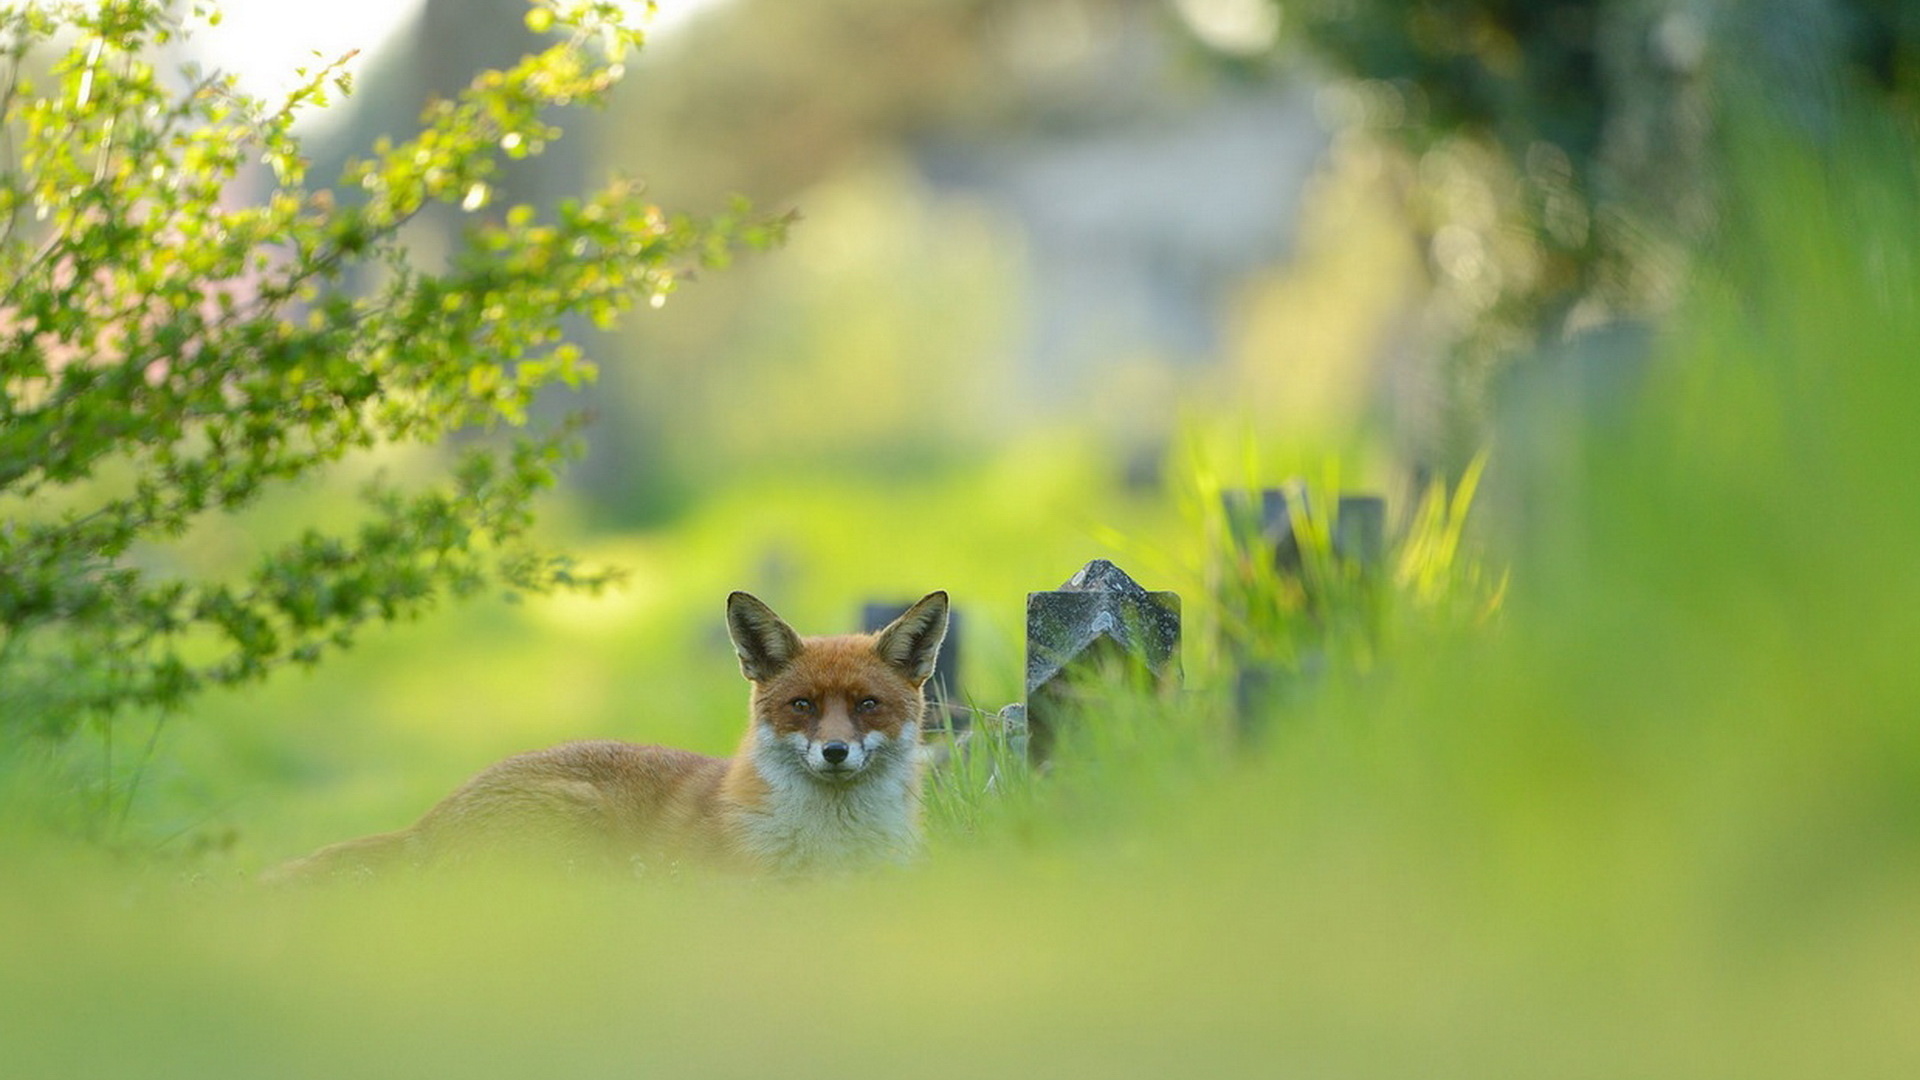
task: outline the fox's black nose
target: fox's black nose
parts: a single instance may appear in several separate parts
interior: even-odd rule
[[[825,743],[821,748],[822,757],[830,764],[839,764],[845,761],[849,754],[849,748],[846,743],[838,741]]]

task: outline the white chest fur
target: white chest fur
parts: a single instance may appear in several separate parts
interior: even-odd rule
[[[858,775],[838,784],[817,778],[779,738],[763,727],[755,741],[752,764],[770,788],[765,803],[743,815],[740,840],[750,853],[772,868],[784,871],[834,869],[909,860],[919,847],[918,747],[902,739],[899,745],[876,746],[870,764]]]

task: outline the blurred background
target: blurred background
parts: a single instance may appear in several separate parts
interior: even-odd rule
[[[271,837],[283,812],[305,843],[405,809],[498,754],[565,735],[608,734],[726,748],[737,727],[717,599],[732,587],[755,590],[807,630],[846,630],[862,602],[950,588],[968,615],[969,693],[990,708],[1018,697],[1022,598],[1097,556],[1114,556],[1154,587],[1196,587],[1193,479],[1253,487],[1304,474],[1390,495],[1397,529],[1428,484],[1449,485],[1502,431],[1486,505],[1510,535],[1539,527],[1569,459],[1566,417],[1620,409],[1716,215],[1722,164],[1713,88],[1728,84],[1814,141],[1838,132],[1839,90],[1911,120],[1915,14],[1904,4],[1853,0],[1508,3],[1227,0],[681,0],[653,11],[651,40],[608,110],[559,118],[569,133],[540,157],[512,163],[495,204],[546,203],[628,172],[668,209],[712,213],[744,195],[762,212],[798,214],[788,245],[688,284],[611,335],[578,330],[602,377],[547,413],[588,412],[587,453],[546,513],[555,539],[630,573],[609,597],[466,606],[374,643],[332,668],[206,703],[223,722],[176,726],[176,771],[145,784],[170,833],[243,817]],[[357,93],[307,121],[320,177],[382,136],[407,133],[424,102],[531,48],[521,0],[293,5],[237,1],[183,47],[269,94],[294,71],[356,50]],[[211,565],[250,549],[258,518],[214,527],[197,555]],[[462,222],[452,214],[413,226],[422,257],[451,248]],[[343,484],[262,512],[309,517],[352,488]]]
[[[1227,0],[684,0],[630,9],[652,32],[610,108],[555,117],[568,133],[540,156],[510,163],[494,205],[545,204],[631,173],[670,211],[718,213],[744,195],[760,213],[797,216],[787,245],[687,283],[610,334],[575,328],[602,373],[595,385],[545,401],[546,419],[585,412],[587,452],[544,512],[549,538],[627,576],[608,596],[482,600],[382,634],[331,665],[201,700],[149,760],[121,755],[148,837],[233,851],[242,865],[410,816],[455,781],[502,754],[566,737],[609,734],[726,751],[738,735],[738,689],[717,614],[728,589],[755,590],[807,632],[850,630],[861,604],[951,589],[966,620],[964,695],[988,710],[1020,696],[1024,592],[1055,586],[1090,557],[1113,557],[1152,587],[1204,591],[1203,491],[1307,477],[1389,495],[1395,534],[1406,531],[1420,491],[1450,486],[1497,441],[1480,533],[1505,536],[1508,553],[1545,551],[1581,421],[1621,411],[1725,201],[1724,92],[1816,143],[1839,137],[1843,99],[1912,122],[1915,15],[1903,4],[1850,0],[1510,3]],[[304,121],[316,176],[327,177],[382,136],[406,135],[424,104],[532,48],[522,0],[294,5],[234,0],[176,49],[270,97],[303,69],[350,55],[357,91]],[[433,455],[414,451],[350,463],[333,483],[276,497],[255,514],[212,522],[180,556],[189,573],[243,561],[289,521],[327,518],[367,472],[428,468]],[[409,226],[421,259],[454,249],[462,214]]]
[[[365,638],[351,654],[127,728],[162,749],[111,766],[140,777],[122,843],[197,881],[227,880],[333,839],[398,826],[500,755],[568,738],[605,735],[726,753],[740,736],[743,692],[719,618],[728,589],[754,590],[805,633],[851,630],[862,603],[949,589],[964,620],[961,695],[985,711],[1020,698],[1025,598],[1100,556],[1189,601],[1188,674],[1202,717],[1230,690],[1234,604],[1221,596],[1217,493],[1295,478],[1387,496],[1393,568],[1385,629],[1334,660],[1335,679],[1279,713],[1258,748],[1170,747],[1164,714],[1139,721],[1104,760],[949,820],[926,875],[794,890],[795,904],[865,906],[881,949],[835,972],[867,1000],[950,1004],[848,1054],[871,1068],[1149,1076],[1210,1061],[1224,1075],[1517,1075],[1911,1075],[1920,858],[1915,467],[1920,8],[1903,0],[665,0],[615,102],[506,175],[498,205],[548,201],[630,172],[669,210],[795,212],[788,243],[687,283],[613,333],[578,330],[602,377],[546,413],[589,412],[588,453],[543,510],[551,538],[627,578],[605,597],[483,598]],[[217,893],[210,919],[174,898],[47,983],[82,1004],[154,971],[187,972],[218,1009],[136,1005],[165,1061],[201,1062],[199,1046],[280,1029],[355,1075],[540,1065],[830,1072],[839,1050],[781,1007],[824,977],[752,891],[619,895],[536,892],[483,905],[345,910]],[[308,121],[317,175],[414,121],[423,102],[528,49],[521,0],[303,4],[227,0],[227,18],[188,46],[255,79],[359,46],[356,95]],[[265,520],[324,516],[350,501],[356,470],[419,468],[427,458],[393,453],[213,528],[183,557],[211,567],[253,551]],[[438,977],[459,987],[431,1023],[472,1059],[418,1051],[398,1010],[423,1007]],[[743,1044],[717,1019],[757,992],[772,1042]],[[659,1045],[599,1038],[621,1010],[652,1014]],[[512,1042],[526,985],[553,1032]],[[470,941],[506,926],[503,966],[476,968]],[[417,222],[418,251],[450,250],[454,219]],[[416,974],[363,975],[397,940]],[[755,992],[709,962],[716,953],[765,975]],[[526,918],[557,910],[618,948]],[[317,988],[287,989],[286,959],[315,964]],[[53,944],[22,943],[17,962],[64,965]],[[240,1038],[235,1061],[274,1062],[270,1041]],[[112,921],[103,901],[78,904],[72,927]],[[77,745],[64,768],[98,776],[98,752]],[[548,955],[580,966],[576,987],[547,971]],[[365,1059],[328,1041],[367,1031]],[[799,1065],[766,1046],[818,1050]]]
[[[861,602],[952,589],[967,620],[968,692],[990,709],[1019,696],[1024,592],[1054,586],[1090,557],[1116,556],[1145,578],[1182,574],[1184,463],[1196,439],[1280,455],[1252,484],[1343,460],[1352,481],[1405,490],[1437,469],[1458,469],[1477,448],[1461,380],[1439,375],[1469,319],[1436,311],[1427,231],[1406,195],[1419,162],[1396,146],[1378,109],[1415,86],[1343,74],[1269,2],[840,2],[800,5],[708,0],[658,6],[648,45],[608,110],[560,117],[569,134],[537,159],[512,163],[495,204],[549,203],[620,172],[640,176],[663,207],[702,214],[746,196],[760,212],[798,215],[787,246],[692,281],[612,335],[577,328],[602,377],[547,413],[588,412],[587,453],[547,512],[554,538],[630,575],[610,596],[464,607],[321,671],[208,703],[209,723],[174,725],[175,754],[142,783],[172,831],[231,822],[242,844],[295,827],[294,847],[404,808],[498,754],[570,735],[611,734],[726,750],[738,735],[738,690],[716,613],[727,589],[753,589],[807,631],[848,630]],[[320,177],[383,136],[404,134],[425,102],[533,47],[516,0],[310,7],[238,3],[184,47],[269,95],[295,71],[355,49],[356,94],[308,119]],[[248,549],[261,521],[233,520],[202,548],[208,566]],[[449,251],[465,222],[451,214],[413,228],[416,251]],[[1492,244],[1507,226],[1487,189],[1463,243]],[[309,514],[351,491],[350,478],[262,516]],[[1504,183],[1463,163],[1435,185]],[[241,810],[211,796],[227,776],[244,778]]]

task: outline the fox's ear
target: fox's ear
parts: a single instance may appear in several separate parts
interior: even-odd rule
[[[921,599],[877,635],[875,649],[881,657],[901,671],[916,685],[924,683],[931,675],[948,628],[949,604],[945,591],[936,591]]]
[[[728,596],[727,609],[729,634],[737,652],[743,674],[751,681],[762,681],[777,674],[793,661],[802,648],[797,634],[765,604],[748,593],[736,591]]]

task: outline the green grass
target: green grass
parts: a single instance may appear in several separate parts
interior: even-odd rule
[[[1082,482],[1098,470],[1064,452],[1050,477],[1014,472],[1028,456],[956,471],[924,490],[773,478],[724,491],[674,534],[608,542],[635,565],[634,591],[610,610],[481,605],[398,632],[310,680],[285,680],[179,723],[140,810],[162,820],[231,799],[242,850],[193,878],[169,864],[11,838],[0,842],[0,1042],[10,1076],[837,1076],[1870,1077],[1920,1072],[1920,663],[1920,502],[1906,496],[1920,468],[1920,273],[1912,146],[1847,141],[1820,149],[1756,136],[1729,193],[1730,234],[1662,339],[1647,385],[1608,416],[1562,416],[1556,449],[1503,445],[1492,460],[1537,451],[1566,466],[1531,513],[1509,578],[1456,543],[1462,514],[1435,506],[1396,575],[1311,689],[1265,717],[1260,740],[1238,743],[1211,629],[1190,641],[1191,695],[1108,704],[1049,773],[984,793],[985,756],[936,795],[937,844],[923,866],[819,882],[419,880],[366,889],[262,892],[231,872],[345,833],[396,824],[497,753],[552,736],[606,733],[724,749],[740,728],[740,685],[712,624],[739,570],[775,546],[800,571],[766,596],[804,630],[847,619],[861,594],[946,587],[980,620],[969,648],[989,708],[1015,695],[1020,598],[1102,553],[1138,568],[1141,551],[1189,552],[1201,525]],[[1232,578],[1230,561],[1184,569],[1224,603],[1189,590],[1189,624],[1235,634],[1231,605],[1295,603],[1278,584]],[[1143,538],[1120,551],[1091,522]]]

